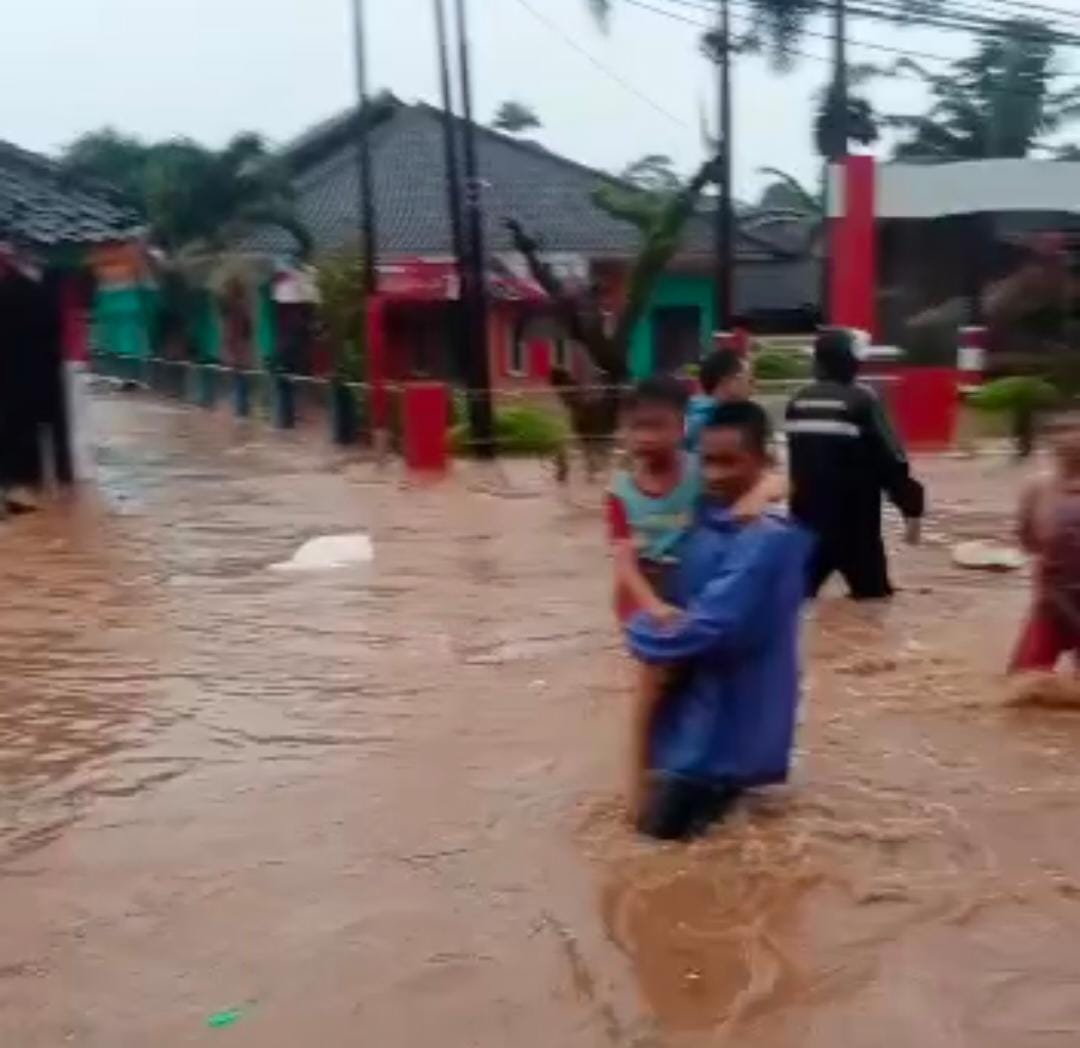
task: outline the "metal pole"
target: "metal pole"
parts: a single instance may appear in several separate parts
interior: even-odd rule
[[[849,96],[848,69],[846,54],[846,0],[834,0],[834,66],[833,103],[836,108],[837,122],[834,135],[835,140],[831,145],[834,161],[842,160],[846,156],[848,149]]]
[[[827,143],[828,155],[825,162],[825,175],[823,185],[823,213],[828,215],[831,182],[835,170],[840,167],[838,184],[842,193],[846,172],[843,167],[848,148],[848,128],[849,106],[848,72],[846,56],[846,0],[833,0],[834,35],[833,50],[834,69],[829,101],[833,119]],[[820,270],[820,315],[833,324],[837,320],[833,313],[833,290],[836,280],[836,259],[830,235],[825,263]]]
[[[483,214],[475,129],[473,121],[471,75],[466,0],[456,0],[456,10],[463,117],[465,187],[464,230],[467,252],[463,286],[464,308],[469,336],[469,407],[470,429],[478,457],[490,459],[495,456],[494,426],[487,327],[486,253],[484,243]]]
[[[735,273],[735,231],[732,174],[732,141],[733,127],[732,104],[730,19],[729,0],[720,0],[718,101],[720,133],[720,190],[716,223],[716,321],[718,329],[723,332],[730,332],[733,325]]]
[[[450,301],[451,319],[450,334],[453,357],[456,367],[458,381],[468,381],[469,371],[463,312],[463,295],[465,259],[466,254],[463,234],[461,173],[458,160],[458,130],[455,122],[450,75],[444,0],[433,0],[434,6],[443,116],[444,154],[447,201],[451,235],[451,241],[458,281],[457,297]]]
[[[371,116],[368,103],[365,35],[364,0],[352,0],[357,106],[357,161],[360,240],[363,262],[363,278],[365,295],[371,295],[377,292],[377,240],[370,135]]]

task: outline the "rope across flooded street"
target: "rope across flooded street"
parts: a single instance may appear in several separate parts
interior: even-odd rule
[[[133,396],[104,394],[94,404],[102,444],[99,488],[1,526],[0,921],[0,1043],[23,1046],[205,1043],[207,1015],[242,1015],[226,1034],[235,1044],[288,1048],[304,1041],[406,1045],[744,1045],[784,1048],[1076,1045],[1080,1039],[1080,845],[1080,719],[1069,709],[1009,705],[998,677],[1027,597],[1023,577],[967,574],[950,562],[946,540],[1001,538],[1014,504],[1018,477],[1003,459],[934,459],[918,464],[940,503],[927,527],[944,541],[893,553],[902,591],[887,610],[861,609],[827,595],[806,623],[806,689],[793,782],[749,798],[723,827],[691,846],[645,844],[627,830],[619,789],[629,669],[613,629],[598,491],[581,483],[564,493],[537,463],[509,463],[496,479],[463,464],[438,485],[421,485],[329,450],[324,443]],[[371,536],[371,561],[308,571],[270,571],[319,536]]]

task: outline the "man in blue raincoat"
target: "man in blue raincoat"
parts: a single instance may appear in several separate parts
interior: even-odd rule
[[[640,789],[635,806],[639,830],[664,840],[695,836],[721,817],[743,789],[784,781],[789,769],[799,691],[798,632],[811,539],[800,527],[772,515],[741,523],[730,514],[730,507],[757,484],[768,467],[768,421],[763,409],[749,401],[718,404],[702,430],[700,460],[705,493],[696,520],[681,552],[674,594],[686,613],[667,625],[640,614],[626,626],[630,651],[641,662],[666,669],[667,684],[652,701],[643,698],[635,716],[635,758]]]

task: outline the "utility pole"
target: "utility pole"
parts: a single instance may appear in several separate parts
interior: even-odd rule
[[[833,154],[831,158],[834,162],[842,161],[847,156],[849,136],[848,130],[849,120],[849,94],[846,37],[846,25],[847,19],[846,0],[834,0],[834,67],[833,100],[837,122],[834,129],[834,140],[831,146]]]
[[[449,303],[451,315],[450,332],[453,356],[458,380],[467,381],[470,374],[464,317],[464,301],[463,297],[465,261],[466,256],[463,233],[461,172],[458,159],[458,133],[455,121],[449,66],[448,44],[444,0],[433,0],[434,8],[443,122],[445,175],[452,248],[457,276],[457,295]]]
[[[734,312],[733,306],[735,279],[735,239],[734,204],[732,180],[732,141],[733,123],[732,110],[730,0],[719,0],[718,46],[719,50],[718,78],[719,142],[719,196],[715,222],[716,288],[716,326],[720,332],[731,332]]]
[[[833,0],[833,78],[828,97],[831,124],[826,145],[828,152],[824,162],[823,197],[823,213],[828,215],[832,196],[832,186],[836,186],[843,200],[846,175],[844,163],[848,151],[849,95],[846,38],[846,25],[847,17],[846,0]],[[825,322],[836,323],[836,318],[833,314],[833,291],[836,280],[836,262],[835,253],[830,239],[827,254],[819,274],[820,300],[819,314]]]
[[[370,296],[377,292],[377,241],[370,136],[371,116],[368,103],[364,8],[364,0],[352,0],[357,107],[357,162],[360,242],[363,260],[363,278],[365,295]]]
[[[475,127],[473,120],[470,51],[467,22],[466,0],[455,0],[459,53],[459,64],[463,118],[465,191],[464,232],[467,253],[462,291],[469,343],[468,398],[471,435],[478,458],[490,459],[495,457],[494,420],[492,403],[487,321],[486,255],[484,241],[482,192],[477,155]]]

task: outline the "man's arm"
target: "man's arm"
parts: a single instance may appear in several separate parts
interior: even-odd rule
[[[865,439],[869,442],[880,485],[885,494],[905,518],[914,519],[922,518],[925,511],[925,492],[922,484],[911,476],[910,465],[905,451],[879,398],[872,391],[866,390],[866,414],[863,429]]]
[[[666,626],[639,614],[627,626],[627,639],[632,654],[640,661],[651,664],[671,664],[713,655],[737,653],[753,637],[760,622],[768,582],[783,554],[783,545],[792,538],[782,528],[744,531],[733,549],[729,560],[722,571],[691,604],[685,614]]]

